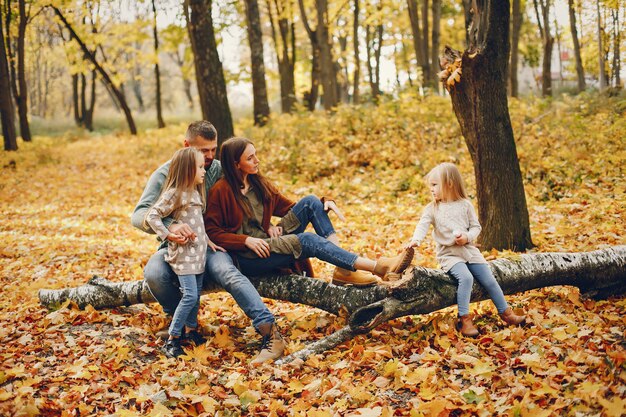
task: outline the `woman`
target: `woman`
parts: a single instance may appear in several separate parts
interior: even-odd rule
[[[295,259],[314,257],[338,266],[333,275],[333,284],[340,285],[368,286],[376,283],[376,278],[362,270],[383,277],[389,272],[400,273],[409,266],[414,250],[408,249],[394,258],[381,258],[376,261],[353,254],[338,246],[338,239],[327,213],[331,209],[342,219],[342,214],[332,200],[321,200],[314,196],[308,196],[295,203],[284,197],[259,171],[259,162],[253,142],[244,138],[231,138],[222,144],[220,159],[224,175],[211,190],[205,219],[206,229],[211,240],[234,255],[244,275],[260,275],[276,269],[292,265]],[[272,226],[270,222],[272,215],[283,218],[278,226]],[[308,224],[312,224],[316,233],[304,232]]]

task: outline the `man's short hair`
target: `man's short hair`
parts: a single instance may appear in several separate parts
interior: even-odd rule
[[[194,140],[198,136],[199,136],[206,140],[217,140],[217,132],[214,126],[210,122],[203,120],[194,122],[189,125],[185,135],[186,140],[190,142]]]

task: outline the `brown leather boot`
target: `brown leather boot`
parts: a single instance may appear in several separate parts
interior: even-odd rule
[[[469,337],[475,337],[479,335],[478,330],[474,326],[472,322],[472,315],[466,315],[464,316],[459,316],[459,320],[457,324],[457,330],[461,332],[464,336]]]
[[[260,353],[249,363],[255,366],[267,361],[278,359],[283,355],[286,344],[279,331],[278,326],[274,323],[264,323],[260,325],[258,330],[262,337],[262,344]]]
[[[524,315],[516,315],[510,307],[503,311],[505,312],[499,314],[502,320],[508,324],[509,325],[519,325],[524,323],[526,318]]]
[[[372,275],[363,271],[350,271],[336,266],[333,276],[332,283],[339,286],[346,285],[351,285],[359,287],[370,286],[376,284],[376,278]]]
[[[381,257],[377,260],[374,273],[382,278],[384,278],[387,273],[401,274],[409,267],[414,256],[414,248],[409,248],[404,250],[398,255],[394,257]]]

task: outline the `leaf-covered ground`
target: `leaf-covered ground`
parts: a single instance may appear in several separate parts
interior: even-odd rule
[[[36,416],[136,415],[277,416],[550,416],[554,415],[618,417],[626,414],[626,299],[583,300],[576,289],[557,287],[510,296],[510,303],[527,311],[531,324],[523,328],[504,328],[490,302],[472,304],[482,336],[475,340],[461,338],[454,330],[455,309],[395,320],[326,353],[289,366],[252,369],[247,365],[258,349],[258,339],[246,318],[226,292],[203,297],[200,319],[210,342],[189,352],[185,360],[165,359],[153,334],[165,321],[158,305],[140,305],[108,311],[80,310],[67,306],[51,313],[38,304],[37,290],[81,285],[95,273],[114,281],[142,279],[142,267],[158,245],[153,238],[133,229],[128,218],[150,172],[180,147],[184,125],[131,137],[124,135],[54,138],[36,137],[34,144],[21,144],[20,152],[0,154],[0,237],[3,243],[0,249],[0,415]],[[473,196],[474,184],[470,159],[448,100],[405,98],[373,108],[341,109],[330,118],[321,113],[277,117],[263,130],[242,124],[237,131],[255,140],[265,172],[293,199],[312,193],[336,198],[349,220],[336,225],[344,247],[374,257],[394,252],[408,239],[421,210],[429,199],[422,176],[441,160],[458,162]],[[559,101],[512,101],[511,109],[536,251],[587,251],[625,243],[626,100],[587,96]],[[290,352],[343,326],[342,319],[308,307],[268,300],[289,342]],[[432,245],[424,246],[417,261],[423,266],[436,267]],[[319,279],[329,279],[332,270],[327,264],[314,263]],[[491,252],[486,257],[516,256],[507,252]]]

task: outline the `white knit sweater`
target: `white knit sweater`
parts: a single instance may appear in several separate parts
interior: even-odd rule
[[[426,206],[414,232],[412,240],[416,241],[419,245],[425,237],[431,224],[435,226],[432,235],[436,245],[436,257],[443,270],[447,272],[458,262],[481,263],[488,263],[474,244],[481,230],[476,213],[470,201],[466,199],[462,199],[452,202],[440,202],[436,204],[432,202]],[[468,236],[468,243],[462,246],[455,244],[455,233],[461,232]]]

